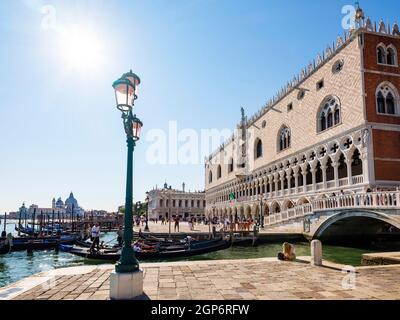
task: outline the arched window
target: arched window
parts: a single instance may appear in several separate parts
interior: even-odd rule
[[[259,139],[257,139],[255,145],[255,159],[261,158],[263,155],[263,150],[262,141]]]
[[[220,164],[217,169],[217,179],[220,179],[222,175],[222,171],[221,166]]]
[[[327,129],[326,127],[327,123],[326,116],[325,117],[325,112],[322,112],[320,118],[320,125],[321,131],[323,131]]]
[[[386,51],[384,47],[382,46],[378,46],[377,51],[377,60],[379,64],[386,64]]]
[[[212,183],[213,179],[212,171],[210,171],[209,174],[209,183]]]
[[[326,170],[326,181],[330,181],[334,180],[334,169],[332,165],[332,161],[329,157],[326,167],[327,167]]]
[[[347,172],[347,165],[345,156],[342,153],[341,156],[339,160],[339,164],[338,169],[339,179],[342,179],[348,177]]]
[[[390,47],[387,49],[386,62],[389,66],[390,65],[394,66],[397,65],[397,61],[396,50],[392,47]]]
[[[321,164],[319,161],[316,168],[316,183],[322,183],[323,181],[323,174],[321,166]]]
[[[288,127],[285,126],[280,130],[278,138],[279,140],[279,151],[282,151],[289,148],[291,144],[291,135],[290,131]]]
[[[312,183],[312,174],[310,165],[308,165],[306,171],[306,185],[311,185]]]
[[[234,165],[233,158],[231,158],[228,165],[228,173],[230,173],[234,171]]]
[[[389,83],[385,83],[378,86],[376,94],[377,112],[381,114],[387,114],[391,115],[398,114],[399,112],[398,107],[399,109],[398,102],[398,96],[396,91],[393,86]]]
[[[320,111],[318,115],[318,131],[321,132],[326,130],[341,123],[341,107],[340,102],[338,98],[333,96],[329,96],[331,97],[326,98],[320,107]]]
[[[360,153],[357,148],[354,152],[352,159],[351,170],[352,168],[352,176],[358,176],[363,174],[362,162],[360,154]]]

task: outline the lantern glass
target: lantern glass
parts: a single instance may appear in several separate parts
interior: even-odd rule
[[[132,123],[132,136],[135,141],[138,141],[140,138],[141,131],[142,125],[143,125],[141,121],[135,117],[135,118]]]
[[[130,71],[122,76],[123,79],[125,79],[129,80],[132,85],[133,85],[134,89],[135,96],[134,99],[137,99],[139,83],[140,85],[141,81],[139,77],[134,73],[133,73],[131,69]]]
[[[113,85],[115,92],[116,101],[117,107],[120,111],[126,112],[131,110],[133,106],[135,97],[135,88],[128,79],[119,79],[119,80],[115,81]]]

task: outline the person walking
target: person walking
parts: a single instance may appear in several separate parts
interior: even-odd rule
[[[90,252],[93,252],[95,247],[95,245],[98,252],[100,249],[100,228],[99,223],[96,223],[92,228],[91,230],[92,244],[90,248]]]
[[[175,219],[174,231],[177,232],[175,231],[179,232],[179,216],[176,216]]]
[[[122,225],[120,225],[117,232],[117,238],[118,246],[121,247],[122,247],[123,241],[123,235],[124,231],[123,230]]]

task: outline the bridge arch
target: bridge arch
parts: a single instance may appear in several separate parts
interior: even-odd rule
[[[329,240],[354,238],[359,237],[371,237],[381,230],[382,226],[389,225],[397,229],[398,234],[400,237],[400,220],[397,220],[390,216],[381,212],[373,211],[356,210],[352,209],[353,210],[343,210],[329,217],[319,225],[313,234],[312,239],[329,239]]]

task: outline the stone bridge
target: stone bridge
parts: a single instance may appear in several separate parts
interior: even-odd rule
[[[338,196],[332,197],[323,197],[302,205],[277,213],[264,217],[265,226],[267,230],[289,230],[295,232],[303,233],[309,240],[314,239],[338,239],[373,236],[379,234],[383,234],[400,237],[400,190],[389,192],[373,192]]]

